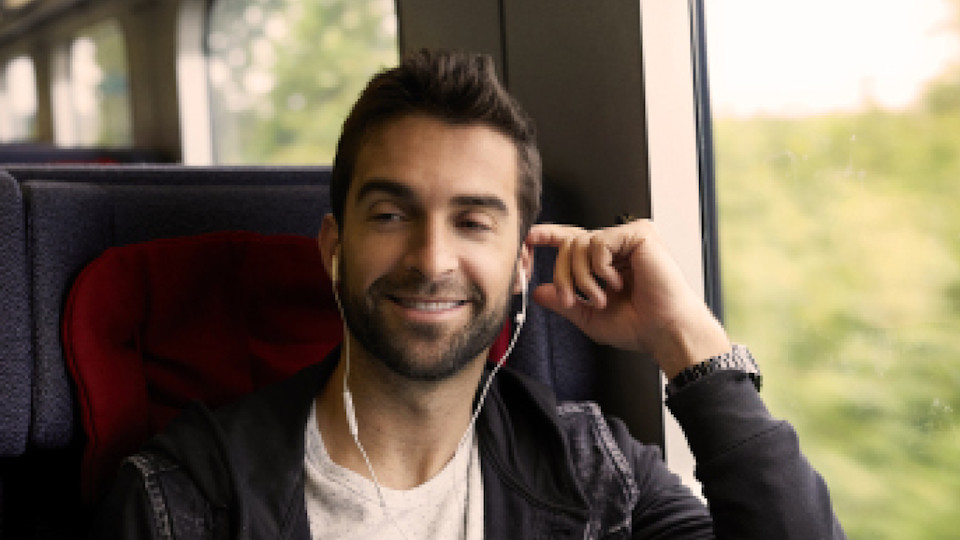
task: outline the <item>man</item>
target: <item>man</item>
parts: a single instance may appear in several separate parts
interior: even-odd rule
[[[190,410],[125,465],[100,517],[98,538],[843,538],[824,483],[801,455],[793,429],[769,416],[757,394],[755,366],[745,349],[732,346],[721,326],[687,285],[648,220],[595,231],[556,225],[532,225],[539,209],[540,164],[530,121],[497,82],[489,57],[423,52],[373,79],[345,122],[334,165],[331,193],[333,213],[324,219],[318,242],[345,318],[344,345],[323,362],[220,411]],[[557,404],[548,390],[508,370],[490,370],[485,359],[509,312],[511,294],[524,294],[534,246],[558,247],[554,281],[532,291],[533,300],[566,317],[597,342],[651,354],[670,380],[668,403],[690,439],[710,511],[664,467],[658,451],[634,441],[619,421],[605,419],[593,404]]]

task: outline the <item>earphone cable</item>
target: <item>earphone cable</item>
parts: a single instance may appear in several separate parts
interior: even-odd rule
[[[403,539],[407,540],[406,534],[389,511],[381,485],[366,451],[360,439],[355,410],[348,384],[350,369],[350,354],[349,347],[350,341],[346,325],[344,323],[344,342],[345,364],[343,383],[343,393],[345,412],[348,426],[356,446],[361,453],[376,490],[384,516],[392,523]],[[528,292],[525,276],[521,270],[522,287],[521,302],[521,310],[516,317],[517,326],[505,351],[487,377],[467,427],[459,441],[454,456],[455,460],[469,436],[474,430],[476,423],[495,376],[504,365],[507,358],[513,351],[526,318]],[[336,303],[343,317],[343,310],[337,289],[338,282],[335,269],[332,278],[334,282],[333,291]],[[459,491],[458,475],[454,475],[454,491]],[[464,492],[464,512],[467,513],[466,492]],[[467,476],[472,460],[472,450],[467,467]],[[338,262],[334,258],[333,265]],[[464,526],[466,527],[466,516]]]

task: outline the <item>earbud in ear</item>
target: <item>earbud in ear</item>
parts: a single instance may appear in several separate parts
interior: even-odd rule
[[[338,283],[339,279],[338,271],[339,272],[338,258],[336,253],[334,253],[331,258],[331,267],[330,276],[331,280],[334,284]]]
[[[515,319],[516,323],[522,326],[525,321],[528,291],[528,284],[526,274],[522,268],[518,268],[518,272],[521,286],[521,311],[516,314]]]

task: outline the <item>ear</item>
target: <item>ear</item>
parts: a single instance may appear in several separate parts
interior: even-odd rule
[[[339,228],[337,222],[332,214],[325,214],[318,237],[318,243],[323,263],[328,276],[333,276],[333,271],[332,267],[334,255],[338,254],[340,250]]]
[[[533,248],[524,242],[520,248],[516,264],[517,277],[516,277],[513,294],[521,294],[524,286],[532,279],[533,265]],[[522,280],[527,283],[521,283]]]

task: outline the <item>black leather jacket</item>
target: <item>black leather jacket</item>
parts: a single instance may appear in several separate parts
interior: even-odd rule
[[[556,404],[550,390],[506,369],[497,376],[478,421],[486,537],[535,539],[646,538],[828,539],[844,537],[823,482],[802,456],[793,428],[770,417],[750,382],[734,373],[716,373],[678,392],[668,404],[688,436],[710,511],[664,467],[659,449],[634,441],[620,421],[603,417],[596,405],[589,403]],[[215,413],[199,406],[189,410],[122,467],[117,481],[103,505],[94,532],[94,538],[195,539],[309,539],[303,488],[304,427],[311,404],[337,363],[334,357]]]

